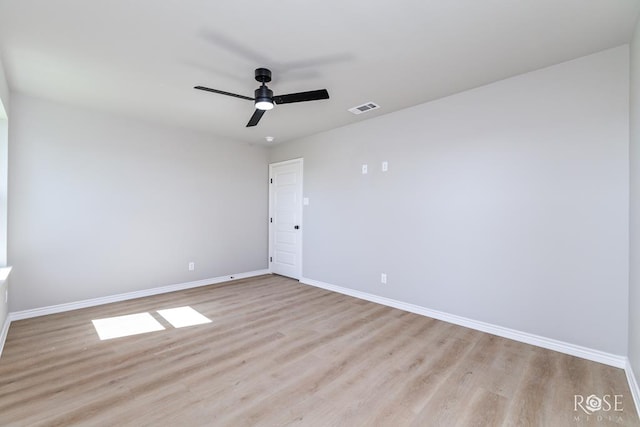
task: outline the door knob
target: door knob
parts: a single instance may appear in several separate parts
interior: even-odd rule
[[[295,225],[294,228],[295,230],[296,228],[296,230],[300,228],[299,225]]]

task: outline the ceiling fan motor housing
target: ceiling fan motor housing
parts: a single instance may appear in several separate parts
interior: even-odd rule
[[[255,101],[258,102],[265,101],[272,102],[273,95],[273,91],[268,88],[268,87],[263,85],[256,89],[254,93],[255,95]]]

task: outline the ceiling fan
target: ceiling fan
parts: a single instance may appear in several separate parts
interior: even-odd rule
[[[256,126],[266,111],[272,109],[275,104],[283,104],[310,101],[328,99],[329,97],[328,91],[325,89],[273,96],[273,91],[268,88],[265,84],[271,81],[271,70],[264,68],[257,68],[255,71],[255,79],[262,84],[254,93],[254,98],[202,86],[195,86],[194,89],[202,90],[230,96],[253,101],[256,109],[246,126],[249,127]]]

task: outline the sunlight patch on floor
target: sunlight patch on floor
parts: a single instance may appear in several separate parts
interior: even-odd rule
[[[157,312],[174,327],[178,328],[202,324],[211,323],[211,320],[189,306],[175,308],[162,310],[158,310]]]
[[[100,340],[105,340],[157,331],[165,330],[165,327],[148,312],[91,320]],[[212,321],[189,306],[185,306],[170,309],[158,310],[157,313],[175,328],[179,328],[210,323]]]
[[[149,312],[99,319],[91,320],[101,341],[104,340],[134,335],[163,330],[165,329]]]

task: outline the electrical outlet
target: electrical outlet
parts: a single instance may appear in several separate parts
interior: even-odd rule
[[[387,274],[385,273],[381,273],[381,283],[383,284],[387,284]]]
[[[195,269],[195,263],[193,262],[189,262],[188,266],[188,270],[190,271],[194,271]]]

